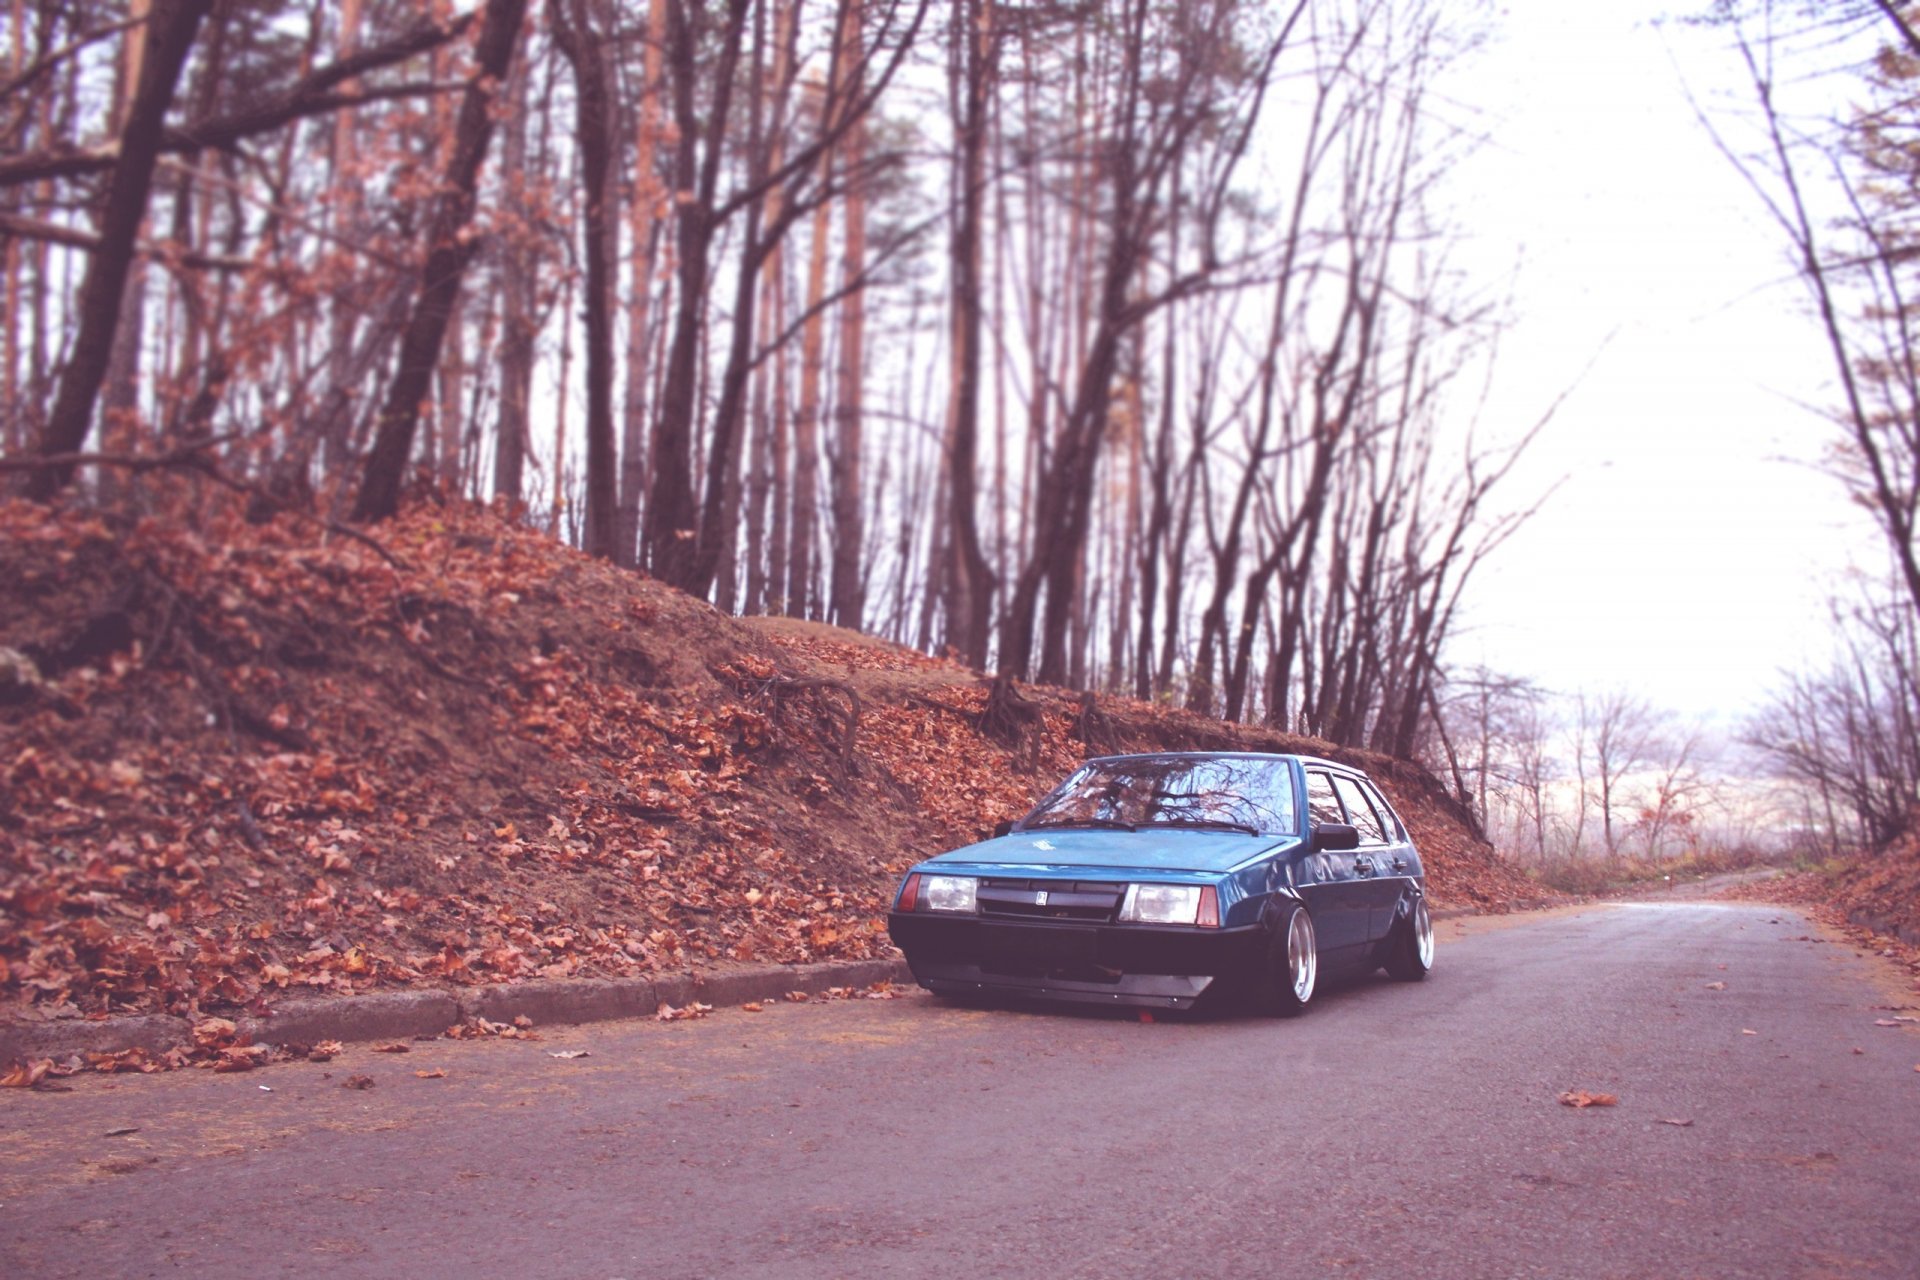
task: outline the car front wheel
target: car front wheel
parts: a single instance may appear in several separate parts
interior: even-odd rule
[[[1269,940],[1262,972],[1256,988],[1258,1002],[1264,1012],[1278,1016],[1298,1016],[1309,1007],[1317,982],[1318,965],[1317,942],[1311,916],[1304,906],[1294,903],[1287,906]]]
[[[1416,898],[1406,916],[1397,921],[1388,948],[1385,967],[1390,977],[1403,981],[1422,981],[1432,967],[1435,947],[1431,918],[1424,898]]]

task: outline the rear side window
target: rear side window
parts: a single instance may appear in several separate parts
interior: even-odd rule
[[[1306,775],[1307,800],[1310,820],[1312,824],[1331,823],[1344,823],[1346,819],[1334,791],[1332,780],[1327,773],[1309,770]]]
[[[1396,814],[1381,792],[1371,782],[1362,781],[1361,785],[1368,797],[1372,800],[1374,807],[1382,822],[1389,840],[1399,842],[1407,840],[1404,824],[1400,822]]]
[[[1370,801],[1357,782],[1349,778],[1341,776],[1333,779],[1335,787],[1346,808],[1348,819],[1359,831],[1361,844],[1383,844],[1387,842],[1385,830]]]

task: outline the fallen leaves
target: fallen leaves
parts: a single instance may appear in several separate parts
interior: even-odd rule
[[[1723,981],[1717,981],[1705,984],[1705,990],[1716,991],[1725,991],[1727,984]]]
[[[654,1015],[658,1021],[673,1021],[703,1018],[712,1012],[712,1006],[694,1001],[683,1007],[678,1007],[662,1002]]]
[[[375,1087],[375,1081],[370,1075],[362,1074],[353,1074],[341,1083],[343,1088],[365,1091]]]
[[[529,1040],[538,1040],[542,1038],[533,1028],[532,1021],[522,1016],[513,1023],[494,1022],[479,1016],[449,1027],[443,1034],[443,1038],[458,1040],[490,1038]]]
[[[415,1077],[423,1079],[435,1079],[444,1078],[448,1075],[447,1070],[440,1068],[432,1069],[418,1069],[414,1071]]]
[[[411,1052],[411,1046],[404,1042],[397,1041],[373,1045],[373,1052],[392,1054],[403,1054]]]
[[[0,1087],[9,1088],[33,1088],[38,1086],[52,1068],[53,1064],[52,1059],[41,1059],[19,1063],[0,1077]]]
[[[742,1006],[742,1011],[750,1013],[758,1013],[763,1011],[764,1006],[757,1002],[748,1002]]]
[[[1583,1090],[1572,1090],[1559,1094],[1558,1101],[1563,1105],[1578,1109],[1585,1109],[1591,1107],[1611,1107],[1617,1105],[1619,1099],[1616,1095],[1604,1093],[1595,1093]]]
[[[1041,688],[1035,771],[1021,773],[976,727],[986,694],[962,666],[884,644],[765,632],[472,505],[405,513],[382,530],[403,565],[291,521],[250,525],[232,515],[110,529],[88,515],[0,501],[0,579],[30,589],[0,593],[0,635],[31,613],[34,635],[80,631],[107,588],[130,584],[122,651],[56,674],[7,716],[0,785],[18,822],[0,864],[0,998],[44,1018],[168,1011],[196,1020],[189,1052],[58,1064],[41,1081],[75,1070],[250,1069],[277,1056],[244,1043],[234,1019],[310,993],[335,996],[420,983],[471,986],[517,978],[618,978],[696,971],[726,959],[781,965],[890,955],[885,908],[903,866],[1021,811],[1081,754],[1069,699]],[[1411,771],[1382,780],[1418,831],[1437,893],[1496,907],[1539,892],[1465,835],[1426,779]],[[806,697],[768,706],[765,683],[821,671],[905,673],[934,696],[879,692],[863,706],[856,767],[845,769],[838,704]],[[1116,699],[1109,707],[1129,746],[1188,716]],[[535,1032],[477,1020],[448,1035],[537,1039]],[[892,989],[835,988],[800,1000],[899,999]],[[507,777],[527,805],[475,803]],[[57,715],[42,691],[81,709],[78,720]]]

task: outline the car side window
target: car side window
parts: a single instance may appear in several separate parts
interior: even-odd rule
[[[1368,781],[1362,781],[1361,786],[1371,801],[1385,828],[1388,839],[1393,842],[1405,842],[1407,838],[1404,825],[1378,788]]]
[[[1344,823],[1346,819],[1334,791],[1332,779],[1328,774],[1318,771],[1308,771],[1306,775],[1307,802],[1310,822],[1315,825],[1323,823]]]
[[[1344,802],[1349,822],[1359,830],[1361,845],[1387,843],[1385,830],[1370,801],[1354,779],[1338,776],[1333,779],[1339,798]]]

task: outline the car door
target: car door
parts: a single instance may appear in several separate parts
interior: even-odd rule
[[[1424,872],[1409,831],[1377,786],[1367,779],[1362,779],[1361,784],[1386,828],[1390,847],[1388,854],[1388,869],[1397,890],[1389,903],[1389,917],[1381,926],[1389,930],[1392,926],[1392,908]]]
[[[1354,852],[1356,895],[1364,902],[1365,922],[1359,926],[1360,942],[1372,942],[1384,935],[1391,926],[1394,910],[1404,886],[1404,878],[1394,867],[1396,826],[1390,815],[1382,815],[1359,778],[1335,773],[1331,778],[1348,820],[1360,833],[1360,845]],[[1406,860],[1401,857],[1402,871]]]
[[[1365,944],[1369,922],[1368,886],[1358,881],[1355,850],[1308,850],[1295,881],[1312,914],[1320,950],[1325,954]],[[1335,790],[1333,775],[1322,769],[1306,769],[1306,792],[1309,835],[1319,823],[1346,823],[1348,819]]]

